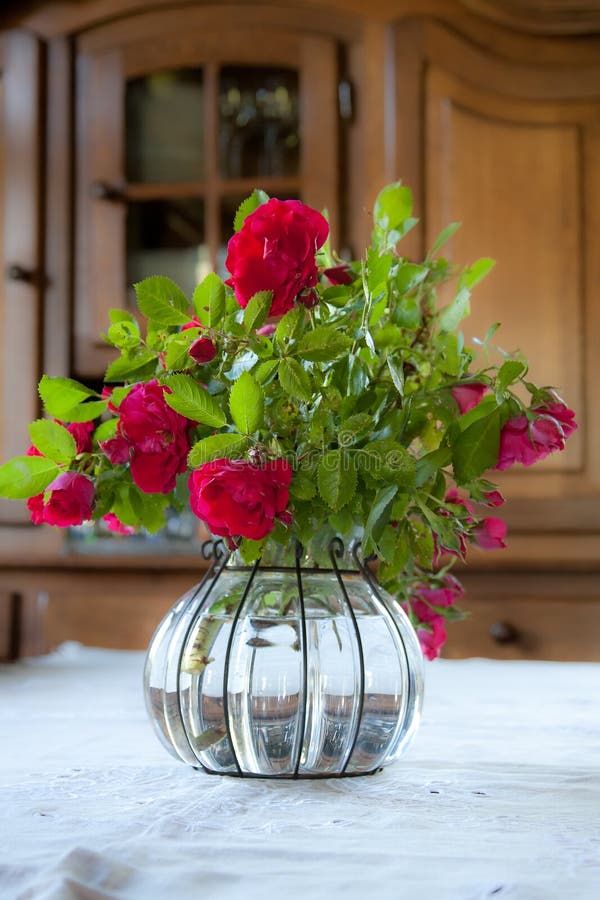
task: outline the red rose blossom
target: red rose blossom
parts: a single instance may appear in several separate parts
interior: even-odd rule
[[[489,517],[481,520],[479,524],[471,531],[471,539],[474,544],[481,549],[485,550],[502,549],[506,547],[505,539],[507,530],[507,525],[502,519],[495,517]]]
[[[289,497],[288,488],[291,481],[292,469],[284,459],[271,460],[259,466],[254,465],[246,460],[231,460],[222,458],[207,462],[190,475],[189,484],[191,508],[195,515],[206,523],[214,534],[230,538],[243,537],[259,540],[265,537],[273,530],[276,518],[284,518]]]
[[[356,277],[348,264],[339,264],[339,265],[328,268],[324,270],[323,274],[333,286],[349,285],[353,283]]]
[[[190,447],[190,431],[194,423],[170,408],[164,400],[164,393],[170,390],[159,384],[155,379],[145,383],[136,384],[122,401],[119,408],[119,420],[116,437],[101,444],[102,449],[113,464],[122,464],[129,461],[132,479],[139,488],[146,493],[168,493],[174,489],[177,475],[185,471]]]
[[[85,475],[73,472],[63,472],[52,482],[44,492],[28,499],[27,506],[30,511],[32,522],[37,525],[42,524],[54,525],[60,527],[76,526],[91,518],[94,498],[94,486],[92,481]]]
[[[565,441],[578,427],[574,419],[574,412],[563,403],[557,402],[534,408],[535,419],[531,422],[523,415],[510,419],[501,430],[498,461],[495,468],[503,471],[517,462],[529,467],[553,452],[564,450]]]
[[[216,347],[212,340],[206,338],[198,337],[191,345],[189,349],[189,355],[199,365],[205,364],[213,360],[216,355]]]
[[[472,383],[467,383],[456,386],[451,389],[451,394],[457,404],[462,415],[474,408],[489,390],[488,386],[482,383],[474,382]]]
[[[299,293],[316,285],[318,276],[315,260],[316,251],[325,243],[329,229],[328,223],[320,213],[296,200],[280,200],[273,198],[247,216],[242,227],[230,240],[225,264],[232,277],[226,282],[234,289],[236,298],[241,307],[245,307],[255,293],[269,290],[273,292],[273,299],[269,315],[281,315],[290,310]]]

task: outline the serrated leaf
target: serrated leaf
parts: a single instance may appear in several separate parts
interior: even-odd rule
[[[454,222],[445,227],[438,236],[427,257],[432,257],[455,233],[460,228],[462,224],[461,222]]]
[[[420,487],[423,485],[438,472],[440,468],[449,465],[452,459],[452,450],[448,447],[443,447],[435,450],[425,455],[418,460],[416,464],[416,486]]]
[[[262,291],[253,295],[246,307],[244,313],[244,327],[248,333],[254,331],[263,325],[270,312],[273,296],[273,291]]]
[[[48,486],[60,473],[59,466],[51,460],[37,456],[24,456],[15,458],[0,467],[0,496],[11,499],[27,499],[44,491]]]
[[[275,360],[266,360],[259,363],[254,370],[253,374],[256,380],[260,384],[266,384],[277,371],[279,364],[279,360]]]
[[[381,254],[374,248],[369,248],[367,252],[367,274],[366,278],[368,287],[372,295],[377,296],[386,286],[387,280],[394,257],[390,254]]]
[[[388,357],[387,362],[388,369],[394,385],[400,397],[404,397],[404,374],[402,366],[397,365],[392,359]]]
[[[334,360],[347,353],[352,344],[352,339],[330,326],[317,326],[314,330],[307,332],[298,343],[296,352],[301,357],[309,361],[322,362]]]
[[[115,324],[119,322],[129,322],[137,324],[136,320],[131,313],[125,310],[117,308],[112,308],[114,309],[109,310],[109,319],[111,324]]]
[[[292,340],[297,338],[301,330],[302,325],[304,321],[304,309],[298,306],[290,310],[282,317],[277,326],[275,333],[275,337],[279,344],[284,346]]]
[[[165,526],[165,508],[168,502],[168,498],[161,494],[147,494],[138,489],[135,485],[131,485],[129,492],[129,499],[133,512],[143,527],[152,534],[154,534]]]
[[[365,413],[358,413],[344,420],[341,424],[337,435],[340,446],[348,446],[355,442],[358,437],[364,435],[373,429],[374,425],[373,417]]]
[[[155,363],[157,358],[156,353],[150,350],[142,350],[134,355],[124,354],[109,365],[104,378],[104,382],[118,382],[124,380],[131,375],[138,373],[151,363]]]
[[[94,433],[94,441],[98,442],[102,441],[106,441],[114,437],[116,433],[118,422],[118,418],[113,418],[101,423],[96,429]]]
[[[294,498],[301,500],[309,500],[313,499],[317,491],[316,486],[313,479],[308,476],[301,473],[298,473],[293,476],[289,489],[290,495]]]
[[[388,185],[381,190],[376,199],[374,209],[374,220],[376,225],[384,231],[401,231],[404,223],[412,214],[413,203],[411,190],[399,181]]]
[[[312,386],[310,376],[297,360],[290,358],[285,358],[280,362],[278,373],[280,383],[284,391],[291,396],[297,399],[309,402],[312,397]]]
[[[391,510],[394,499],[399,489],[398,485],[393,484],[386,487],[379,491],[376,495],[368,516],[363,537],[363,548],[366,555],[374,551],[379,552],[377,542],[389,520]]]
[[[165,359],[166,367],[170,370],[175,370],[189,368],[191,362],[189,354],[190,345],[196,337],[188,336],[187,330],[181,334],[175,336],[169,342],[165,355]],[[195,329],[191,329],[188,331],[195,331]]]
[[[29,432],[32,443],[44,456],[58,463],[68,463],[74,458],[77,452],[77,446],[73,437],[65,427],[48,419],[39,419],[29,425]]]
[[[187,298],[179,286],[170,279],[164,276],[151,276],[134,285],[139,309],[146,317],[156,323],[167,326],[187,324],[191,318],[187,312],[189,305]]]
[[[109,327],[107,335],[109,342],[114,346],[123,350],[130,349],[138,346],[140,339],[140,334],[138,324],[124,320],[113,324]]]
[[[333,450],[325,453],[320,461],[317,473],[317,482],[319,494],[328,506],[335,511],[339,510],[352,500],[356,489],[357,479],[356,473],[351,456],[340,450]]]
[[[103,400],[97,401],[89,401],[78,405],[68,410],[63,411],[60,417],[63,421],[68,423],[79,422],[90,422],[101,416],[107,409],[107,401]]]
[[[51,377],[44,375],[39,384],[39,393],[45,408],[50,415],[60,419],[64,418],[63,413],[67,411],[89,397],[95,395],[95,391],[71,379],[58,377]]]
[[[479,282],[489,274],[496,264],[494,259],[489,258],[481,258],[469,267],[465,269],[461,275],[459,283],[461,287],[465,287],[470,290]]]
[[[171,408],[190,419],[194,421],[214,427],[221,427],[226,424],[226,416],[218,404],[210,394],[189,376],[183,375],[171,375],[166,380],[167,386],[171,389],[172,393],[165,392],[164,399]]]
[[[397,290],[402,294],[412,290],[425,280],[429,273],[429,267],[412,263],[405,263],[398,267],[396,274],[395,281]]]
[[[357,464],[360,470],[375,480],[388,480],[402,486],[406,489],[415,486],[416,466],[415,459],[405,447],[392,439],[382,439],[374,441],[355,451]]]
[[[192,299],[194,310],[198,319],[205,325],[209,327],[216,327],[221,323],[225,313],[225,288],[221,279],[214,273],[209,273],[202,282],[195,288]]]
[[[439,314],[438,319],[440,327],[444,331],[451,332],[455,331],[461,321],[470,314],[470,291],[466,286],[462,286],[454,298]]]
[[[269,201],[269,196],[264,191],[255,189],[252,194],[243,201],[238,208],[233,223],[235,232],[238,232],[242,227],[246,218],[252,213],[261,205]]]
[[[504,361],[498,372],[496,379],[496,390],[501,392],[522,377],[527,371],[527,366],[521,361],[512,359]]]
[[[252,434],[262,425],[264,418],[264,395],[261,387],[249,372],[244,372],[234,384],[231,391],[229,404],[234,423],[239,432],[243,434]]]
[[[494,467],[498,460],[498,456],[502,418],[502,412],[500,406],[486,416],[478,419],[460,433],[452,448],[452,456],[454,475],[458,484],[464,484],[478,477],[487,469]]]
[[[188,465],[192,468],[197,468],[205,463],[215,459],[224,458],[237,458],[247,445],[247,439],[242,435],[227,433],[212,435],[201,440],[194,444],[188,456]]]

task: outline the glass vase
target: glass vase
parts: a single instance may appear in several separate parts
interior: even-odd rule
[[[311,778],[372,774],[400,756],[418,727],[423,691],[423,660],[417,637],[403,609],[377,585],[360,555],[359,544],[347,550],[340,539],[335,538],[322,558],[306,555],[299,544],[247,565],[217,541],[213,564],[202,581],[179,600],[158,627],[148,650],[144,677],[147,708],[160,741],[177,759],[210,773],[247,777]]]

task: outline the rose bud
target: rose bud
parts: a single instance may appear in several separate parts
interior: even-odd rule
[[[348,264],[341,264],[328,268],[323,271],[324,276],[326,277],[333,286],[349,285],[353,283],[356,277]]]
[[[189,349],[189,355],[197,364],[202,365],[212,361],[216,355],[216,349],[215,345],[210,339],[198,337],[191,345]]]
[[[301,293],[298,296],[298,302],[304,306],[308,309],[313,308],[319,304],[319,296],[316,290],[312,289],[301,291]]]

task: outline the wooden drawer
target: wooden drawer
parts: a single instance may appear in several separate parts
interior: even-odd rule
[[[468,619],[448,627],[449,638],[443,656],[450,658],[476,656],[511,659],[600,660],[600,575],[575,573],[537,574],[532,573],[475,575],[460,573],[467,592],[461,606],[472,613]]]

